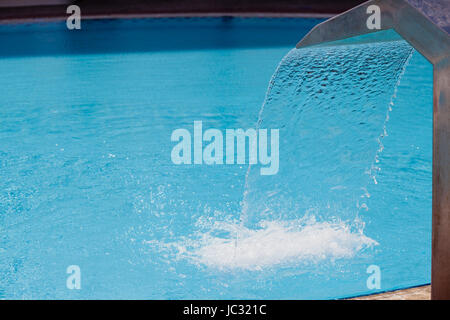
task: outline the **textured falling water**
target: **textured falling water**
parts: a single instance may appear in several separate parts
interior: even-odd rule
[[[383,150],[382,138],[387,135],[386,126],[394,103],[396,88],[413,51],[412,47],[402,39],[370,43],[351,43],[291,50],[281,61],[271,79],[264,102],[260,110],[256,127],[266,129],[279,129],[279,172],[275,175],[261,176],[258,165],[250,166],[247,171],[241,211],[236,220],[211,222],[191,238],[184,238],[180,242],[163,245],[176,248],[181,255],[196,263],[219,269],[235,269],[260,270],[279,265],[292,265],[349,259],[360,253],[377,245],[377,240],[364,235],[364,216],[359,213],[367,211],[368,187],[376,182],[376,175],[380,168],[377,163],[379,155]]]
[[[373,164],[377,154],[382,151],[381,138],[385,135],[386,125],[396,88],[407,61],[413,50],[404,40],[291,50],[281,63],[271,81],[258,124],[262,128],[280,128],[280,172],[273,176],[260,176],[257,170],[249,169],[242,221],[250,226],[261,220],[286,220],[297,218],[307,212],[313,212],[319,218],[346,220],[354,218],[358,210],[359,198],[377,169]]]
[[[280,172],[274,176],[261,176],[255,166],[250,166],[247,172],[240,226],[236,234],[234,256],[238,260],[238,253],[248,240],[243,239],[244,245],[240,244],[241,230],[248,228],[265,228],[269,220],[287,223],[298,232],[327,223],[335,231],[340,230],[349,237],[359,233],[361,238],[355,237],[354,241],[359,242],[358,248],[376,243],[363,236],[363,222],[358,215],[359,211],[369,209],[363,200],[371,195],[366,191],[369,183],[376,183],[378,156],[383,150],[382,138],[387,135],[386,124],[393,106],[397,87],[413,50],[404,40],[291,50],[280,63],[270,82],[265,101],[259,114],[257,127],[280,129]],[[323,230],[317,229],[316,239],[322,240]],[[333,240],[326,245],[342,245]],[[304,240],[315,242],[313,237]]]
[[[369,172],[368,172],[372,179],[374,184],[378,184],[376,177],[376,172],[382,169],[378,165],[379,161],[379,157],[381,153],[384,149],[383,139],[388,136],[387,127],[387,123],[389,122],[390,114],[394,105],[395,98],[396,98],[401,79],[406,69],[413,54],[414,50],[412,48],[402,68],[398,77],[397,78],[397,82],[394,87],[393,93],[390,99],[389,105],[386,112],[386,116],[383,125],[382,131],[377,139],[379,146],[378,150],[377,150]]]

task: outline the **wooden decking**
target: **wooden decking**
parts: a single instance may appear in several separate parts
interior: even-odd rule
[[[398,290],[384,293],[365,296],[357,297],[349,300],[430,300],[431,296],[431,285],[426,285],[428,286],[424,286],[407,289],[402,290]]]

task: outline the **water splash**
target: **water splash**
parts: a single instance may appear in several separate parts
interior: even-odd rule
[[[315,263],[345,258],[352,258],[357,253],[378,244],[375,241],[358,232],[354,232],[350,226],[342,222],[317,222],[313,215],[298,220],[288,221],[260,221],[258,228],[247,228],[238,223],[222,222],[216,222],[205,230],[200,231],[191,238],[176,242],[163,245],[164,248],[176,252],[177,259],[186,258],[193,263],[224,271],[239,270],[246,270],[255,271],[290,264],[296,264],[304,262]],[[237,247],[231,235],[237,232],[241,235]]]

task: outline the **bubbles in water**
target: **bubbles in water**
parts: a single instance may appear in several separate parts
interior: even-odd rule
[[[362,249],[373,246],[376,242],[360,233],[351,232],[349,226],[343,223],[317,223],[313,222],[303,225],[298,221],[285,222],[281,221],[262,221],[260,229],[250,229],[245,227],[233,225],[227,228],[238,228],[240,237],[236,247],[233,239],[207,236],[202,241],[203,245],[193,251],[193,258],[205,265],[222,269],[237,269],[259,270],[265,267],[288,263],[294,263],[307,260],[316,262],[326,259],[351,258]]]
[[[326,260],[334,260],[344,258],[351,258],[360,251],[378,245],[375,241],[358,232],[354,226],[341,222],[318,222],[312,215],[307,218],[290,221],[261,221],[258,228],[247,228],[238,223],[226,222],[215,222],[204,231],[200,231],[190,239],[182,239],[177,242],[166,244],[157,243],[162,247],[171,249],[178,258],[184,258],[194,263],[223,271],[236,270],[260,270],[270,267],[289,264],[310,263],[316,263]],[[237,231],[240,235],[237,247],[233,236]]]

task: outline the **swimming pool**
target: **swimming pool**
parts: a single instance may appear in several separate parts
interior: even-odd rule
[[[340,298],[430,283],[431,237],[432,65],[401,40],[289,52],[320,19],[244,18],[179,18],[175,19],[94,20],[84,22],[82,31],[68,31],[63,22],[0,26],[0,106],[0,298],[73,299],[107,298],[146,299],[311,299]],[[194,121],[202,121],[204,129],[253,128],[258,125],[280,129],[280,173],[264,178],[246,165],[175,165],[171,160],[171,133],[180,127],[192,130]],[[80,291],[66,288],[67,266],[79,265],[83,282]],[[367,288],[368,266],[379,266],[381,274],[381,289]],[[344,65],[335,64],[344,56]],[[350,73],[356,64],[361,69]]]

